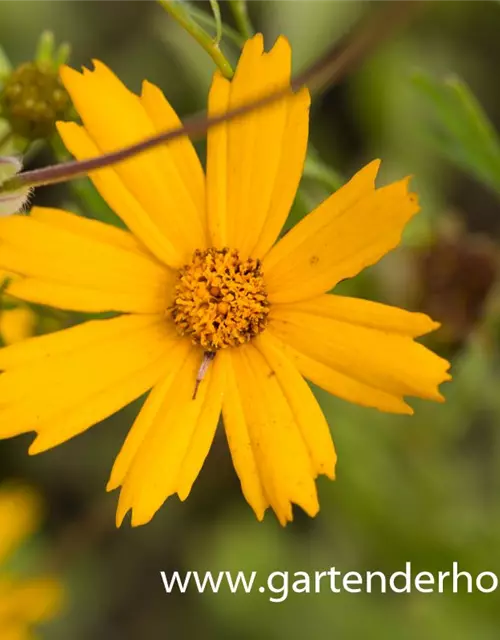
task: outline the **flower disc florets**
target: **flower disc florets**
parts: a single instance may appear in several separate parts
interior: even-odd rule
[[[56,121],[64,117],[70,105],[70,99],[58,76],[57,72],[50,67],[33,62],[29,62],[21,65],[10,74],[0,94],[0,102],[4,116],[9,122],[13,132],[31,140],[48,137],[54,130]]]
[[[222,348],[239,346],[249,341],[265,329],[269,310],[269,305],[262,275],[260,261],[250,258],[241,261],[238,251],[225,248],[221,250],[211,249],[203,251],[197,250],[194,254],[191,263],[181,268],[175,289],[174,304],[171,310],[172,316],[180,335],[190,335],[194,343],[201,346],[206,351],[214,352]]]

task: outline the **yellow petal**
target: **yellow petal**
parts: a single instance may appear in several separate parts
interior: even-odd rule
[[[286,126],[281,147],[281,154],[280,163],[276,175],[268,213],[257,242],[251,253],[252,257],[261,257],[265,256],[276,240],[287,218],[294,200],[302,174],[305,157],[307,149],[309,117],[310,95],[307,89],[302,89],[296,95],[293,100],[289,100]]]
[[[151,257],[151,255],[143,244],[142,244],[130,233],[109,224],[103,223],[97,220],[90,219],[67,212],[63,210],[44,207],[33,207],[30,212],[30,217],[38,221],[56,228],[63,229],[80,237],[85,237],[103,243],[113,245],[120,248],[135,252],[142,256]]]
[[[412,337],[418,337],[438,329],[440,324],[434,321],[428,316],[422,313],[412,312],[406,310],[367,300],[337,295],[326,294],[310,300],[293,303],[289,305],[280,305],[279,311],[281,315],[287,311],[298,311],[351,324]]]
[[[309,299],[329,290],[341,280],[356,275],[364,268],[373,264],[399,243],[404,226],[419,209],[415,195],[407,191],[408,179],[374,190],[373,183],[379,162],[374,162],[363,169],[345,186],[329,198],[291,230],[269,253],[262,264],[270,300],[274,303],[286,303]]]
[[[276,305],[271,310],[270,331],[301,354],[343,375],[374,389],[378,389],[399,399],[407,395],[439,401],[443,400],[437,385],[450,378],[446,371],[450,364],[407,336],[391,331],[391,324],[394,314],[392,308],[388,309],[388,326],[384,328],[381,322],[376,329],[326,317],[288,307]],[[297,361],[296,363],[302,373],[306,375]]]
[[[229,212],[227,208],[227,186],[229,173],[228,168],[228,125],[224,123],[210,128],[207,135],[207,216],[209,235],[212,246],[220,248],[229,246]],[[219,116],[229,110],[229,101],[231,89],[231,82],[224,78],[220,72],[216,71],[213,78],[208,100],[208,112],[211,117]]]
[[[27,622],[9,619],[8,621],[2,622],[0,629],[2,640],[39,640],[36,636],[30,635],[29,626]]]
[[[148,523],[168,497],[176,493],[183,500],[187,497],[207,455],[214,436],[220,412],[224,387],[224,369],[216,357],[211,364],[195,398],[193,394],[197,374],[201,361],[202,351],[192,347],[180,367],[174,374],[169,385],[162,386],[163,398],[153,397],[145,418],[138,418],[142,423],[137,428],[139,435],[131,445],[132,449],[141,441],[123,481],[117,514],[117,525],[121,523],[127,512],[132,508],[132,526]]]
[[[36,493],[29,487],[12,483],[3,483],[0,489],[0,562],[7,558],[24,539],[33,532],[38,524],[40,516],[40,502]]]
[[[36,321],[36,315],[29,307],[24,306],[20,306],[10,309],[0,309],[0,335],[5,345],[13,344],[29,337],[34,333]]]
[[[1,634],[2,640],[40,640],[37,638],[29,635],[29,631],[27,628],[27,623],[21,621],[9,619],[11,620],[2,623],[1,628]]]
[[[212,244],[217,247],[230,246],[238,249],[243,256],[261,256],[275,240],[292,204],[300,179],[307,145],[309,94],[305,89],[296,94],[291,94],[271,105],[217,127],[208,133],[207,168],[207,211]],[[228,108],[233,109],[257,98],[288,86],[290,82],[291,54],[289,42],[281,36],[269,53],[263,53],[263,39],[260,33],[245,43],[233,80],[229,83],[219,73],[215,74],[209,98],[209,113],[213,115],[222,113]]]
[[[113,378],[109,375],[104,389],[103,377],[99,377],[99,389],[96,382],[87,391],[87,397],[83,398],[83,393],[72,399],[72,405],[61,408],[58,412],[46,417],[44,422],[36,425],[38,435],[33,441],[29,449],[30,456],[43,452],[67,441],[114,414],[150,390],[165,373],[168,363],[169,350],[160,351],[160,357],[156,358],[141,368],[128,368],[119,379],[116,374]]]
[[[194,250],[206,247],[206,236],[204,232],[204,209],[198,209],[199,202],[190,195],[190,183],[185,183],[186,174],[176,166],[178,145],[172,154],[169,146],[163,146],[115,166],[115,171],[161,232],[182,254],[180,265],[188,261]],[[94,61],[95,71],[81,74],[65,66],[61,70],[61,77],[83,121],[86,130],[101,152],[109,152],[154,135],[157,129],[141,99],[127,89],[115,75],[101,62]],[[147,96],[144,101],[151,106]]]
[[[310,236],[315,237],[322,233],[327,226],[335,222],[336,218],[340,216],[346,211],[363,198],[373,193],[375,189],[375,181],[380,165],[380,160],[375,160],[356,173],[347,183],[331,196],[324,201],[316,210],[308,215],[280,240],[273,248],[266,257],[264,263],[268,272],[274,271],[278,274],[285,271],[290,267],[288,260]]]
[[[165,396],[185,361],[191,348],[189,342],[185,340],[179,340],[169,355],[169,368],[165,375],[150,392],[141,410],[128,434],[122,447],[115,461],[107,487],[107,491],[111,491],[122,485],[133,460],[156,418]]]
[[[245,498],[254,511],[259,521],[263,519],[265,511],[270,505],[264,485],[265,473],[262,478],[257,461],[258,450],[255,450],[249,431],[243,407],[241,396],[242,392],[241,383],[237,380],[233,364],[232,353],[228,350],[222,350],[218,357],[225,362],[227,379],[226,386],[226,393],[224,398],[222,410],[226,435],[234,466],[240,480],[242,492]]]
[[[225,392],[226,376],[224,363],[216,358],[212,364],[213,370],[209,386],[206,392],[204,402],[200,416],[197,421],[191,440],[190,445],[184,457],[177,482],[177,493],[181,501],[186,500],[208,454],[214,438],[216,429],[221,412],[223,397]]]
[[[0,219],[0,266],[21,275],[30,277],[29,281],[14,280],[7,289],[8,293],[27,300],[53,306],[86,311],[131,311],[141,313],[150,313],[167,308],[171,302],[175,274],[146,253],[139,253],[136,248],[128,248],[83,234],[78,234],[78,222],[72,229],[55,226],[39,219],[23,216]],[[92,302],[92,291],[96,291],[96,299]]]
[[[314,480],[316,473],[292,409],[272,369],[263,357],[251,343],[233,350],[230,355],[233,363],[235,378],[238,382],[239,395],[247,428],[264,493],[282,525],[292,519],[292,503],[299,504],[311,517],[317,514],[319,508]],[[225,428],[230,438],[241,430],[241,424],[235,426],[233,412],[224,408]],[[235,458],[235,462],[240,464],[238,471],[241,477],[253,472],[252,468],[242,464],[242,459]]]
[[[282,341],[282,349],[285,354],[305,378],[334,395],[353,403],[368,407],[373,407],[386,412],[412,415],[413,411],[411,407],[405,403],[401,397],[390,394],[363,383],[347,375],[343,374],[327,365],[300,352]]]
[[[161,317],[123,316],[118,318],[88,323],[77,333],[76,328],[37,338],[0,350],[0,359],[4,351],[11,365],[0,377],[0,438],[34,430],[39,434],[30,449],[30,453],[37,453],[69,439],[112,414],[154,386],[168,368],[168,354],[178,339],[175,329]]]
[[[163,236],[159,229],[142,206],[125,185],[113,168],[109,168],[91,172],[89,176],[98,191],[111,208],[122,220],[137,238],[160,260],[169,265],[177,265],[182,259],[181,254],[168,238]],[[57,125],[58,131],[67,149],[80,161],[101,155],[99,149],[83,127],[71,122],[59,122]]]
[[[228,217],[227,222],[229,237],[229,246],[239,249],[243,255],[243,247],[238,245],[238,241],[243,238],[242,227],[248,231],[253,221],[254,208],[257,204],[258,196],[251,186],[251,178],[258,159],[258,153],[254,153],[254,145],[256,141],[256,122],[257,114],[254,110],[246,116],[227,123],[227,195],[227,203],[226,208]],[[245,43],[231,85],[231,92],[229,98],[229,109],[236,108],[249,101],[258,97],[259,79],[262,72],[263,40],[262,34],[258,34]]]
[[[163,149],[162,167],[165,172],[179,172],[179,182],[187,192],[187,197],[191,199],[196,210],[203,213],[201,221],[204,227],[206,222],[205,209],[205,176],[199,158],[189,137],[185,136],[168,143]],[[159,88],[146,80],[142,85],[141,102],[149,117],[157,133],[162,133],[179,127],[183,124]]]
[[[54,283],[46,280],[31,278],[26,278],[12,283],[7,289],[9,294],[19,299],[38,304],[49,305],[60,309],[96,313],[111,311],[116,311],[145,314],[162,313],[170,304],[162,288],[155,292],[150,290],[138,291],[132,294],[120,292],[98,290],[81,287],[75,288],[70,285]]]
[[[158,323],[157,317],[132,315],[106,320],[93,320],[56,332],[40,336],[0,349],[0,370],[4,371],[23,367],[44,361],[48,364],[55,358],[62,356],[66,357],[85,349],[100,342],[106,342],[121,334],[128,335],[129,332],[140,331]]]
[[[50,577],[42,577],[23,581],[0,581],[0,591],[2,596],[0,602],[0,621],[14,619],[19,623],[23,622],[32,624],[47,621],[54,617],[61,607],[63,596],[63,590],[59,581]]]
[[[333,480],[335,473],[336,455],[329,428],[323,413],[311,390],[298,370],[284,352],[281,343],[268,332],[264,332],[255,339],[255,346],[264,357],[276,378],[288,402],[307,448],[317,474],[324,474]]]

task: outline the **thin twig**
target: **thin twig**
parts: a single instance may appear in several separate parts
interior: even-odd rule
[[[7,181],[0,189],[0,193],[31,187],[36,187],[63,182],[118,163],[184,136],[195,138],[205,133],[209,128],[242,116],[251,111],[263,108],[285,96],[289,95],[290,87],[285,87],[259,99],[210,118],[202,115],[189,118],[184,126],[158,134],[127,147],[90,159],[79,161],[73,161],[22,173]],[[400,2],[391,2],[378,12],[374,20],[369,19],[361,24],[350,37],[345,38],[316,63],[292,80],[291,87],[295,91],[306,85],[313,89],[319,89],[338,81],[389,35],[395,28],[405,23],[414,13],[415,7],[425,4],[420,0],[400,0]]]

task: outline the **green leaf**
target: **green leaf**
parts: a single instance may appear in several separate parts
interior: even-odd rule
[[[317,152],[310,146],[309,148],[304,167],[303,176],[308,179],[315,181],[323,185],[329,192],[333,192],[339,189],[346,181],[338,172],[322,161]]]
[[[500,195],[500,141],[498,135],[481,106],[466,84],[457,77],[454,76],[439,80],[420,72],[413,76],[413,83],[422,96],[426,99],[430,116],[430,128],[429,132],[432,141],[440,153],[462,169],[471,174],[488,187]]]
[[[0,78],[6,78],[10,74],[12,70],[12,66],[8,57],[3,48],[0,45]]]
[[[50,67],[53,67],[56,71],[61,64],[65,64],[68,60],[71,52],[71,48],[69,44],[65,42],[61,43],[56,49],[54,34],[50,31],[44,31],[40,36],[37,45],[35,56],[35,61],[40,64]]]
[[[54,39],[54,34],[50,31],[47,30],[42,33],[38,41],[36,50],[35,55],[35,59],[37,63],[48,65],[46,66],[51,66],[53,61],[55,44]]]
[[[71,52],[71,46],[68,42],[64,42],[59,45],[56,51],[54,57],[54,62],[57,69],[61,65],[65,64],[69,59]]]

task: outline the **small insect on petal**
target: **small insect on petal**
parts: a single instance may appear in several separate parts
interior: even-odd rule
[[[11,215],[19,212],[23,210],[29,199],[30,193],[30,188],[26,187],[18,190],[2,192],[2,186],[22,169],[22,164],[19,159],[12,157],[0,157],[0,217]]]
[[[195,400],[198,392],[199,386],[203,380],[208,370],[210,364],[214,358],[216,354],[213,352],[204,352],[203,359],[198,372],[196,379],[192,400]]]

